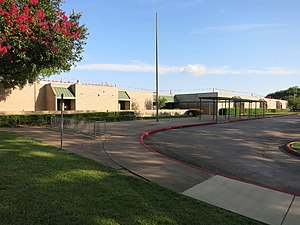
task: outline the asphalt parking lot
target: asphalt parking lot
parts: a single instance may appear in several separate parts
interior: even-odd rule
[[[283,146],[289,142],[300,139],[300,116],[294,116],[282,117],[259,120],[219,124],[206,126],[192,127],[165,131],[152,134],[145,139],[145,143],[158,152],[183,162],[227,176],[245,181],[262,185],[292,193],[300,196],[300,159],[285,152]]]

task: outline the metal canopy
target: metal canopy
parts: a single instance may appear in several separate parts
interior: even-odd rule
[[[61,97],[61,94],[63,94],[64,98],[67,99],[75,99],[75,97],[73,93],[67,88],[63,87],[53,87],[54,90],[58,99],[62,98]]]
[[[118,100],[121,101],[130,101],[130,98],[127,92],[125,91],[118,91]]]
[[[237,104],[239,104],[239,117],[241,120],[241,107],[242,103],[249,103],[249,115],[248,113],[249,119],[252,115],[253,110],[252,105],[252,103],[255,103],[254,112],[254,116],[257,117],[257,102],[262,103],[263,107],[263,111],[262,115],[264,118],[265,114],[265,107],[268,103],[263,99],[256,100],[254,99],[246,99],[239,97],[241,96],[227,97],[207,96],[202,96],[204,97],[199,97],[200,103],[199,109],[200,111],[199,119],[201,120],[202,118],[202,104],[204,103],[209,104],[213,104],[213,119],[215,119],[217,123],[218,122],[219,108],[218,109],[219,103],[222,103],[222,108],[220,109],[223,109],[222,114],[226,117],[224,118],[230,120],[230,117],[231,103],[233,103],[234,108],[234,117],[237,117]],[[225,108],[223,108],[223,103],[225,103]]]

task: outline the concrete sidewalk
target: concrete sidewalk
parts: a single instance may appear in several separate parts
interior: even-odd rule
[[[208,203],[248,217],[268,224],[279,225],[283,224],[286,225],[294,225],[299,224],[300,218],[300,207],[299,209],[300,198],[292,195],[257,186],[242,182],[237,181],[220,176],[214,176],[214,177],[195,186],[183,192],[183,194]]]
[[[69,134],[65,134],[64,150],[75,153],[99,162],[104,165],[120,170],[125,169],[134,173],[146,179],[168,188],[186,195],[209,203],[268,224],[283,224],[288,225],[299,224],[300,218],[300,201],[299,197],[275,191],[217,176],[186,166],[162,157],[151,152],[143,147],[139,142],[138,138],[140,134],[146,131],[171,126],[175,126],[189,124],[195,124],[201,122],[196,118],[185,118],[183,119],[171,119],[161,120],[158,124],[154,120],[138,121],[133,121],[114,123],[108,123],[108,136],[107,140],[95,140],[84,136]],[[7,130],[26,135],[54,146],[59,147],[60,145],[59,132],[42,128],[20,128],[18,129],[5,129]]]

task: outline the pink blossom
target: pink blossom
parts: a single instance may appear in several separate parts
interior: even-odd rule
[[[1,46],[0,44],[0,55],[5,55],[3,54],[7,53],[7,48],[5,46]]]
[[[26,32],[29,28],[29,26],[25,24],[21,24],[17,27],[19,28],[21,32]]]
[[[28,4],[24,4],[24,11],[27,15],[28,14],[32,11],[29,9],[29,5]]]
[[[16,22],[19,23],[23,23],[27,20],[28,16],[26,14],[22,14],[18,16],[17,15]]]
[[[67,35],[68,33],[66,29],[62,29],[62,34]]]
[[[10,23],[11,21],[10,17],[7,17],[5,18],[7,23]]]
[[[60,32],[60,25],[57,21],[55,24],[55,30],[58,32]]]
[[[75,37],[76,41],[79,37],[80,38],[81,35],[80,34],[76,34]]]
[[[36,15],[40,20],[43,20],[45,17],[46,16],[45,13],[44,14],[42,10],[37,10]]]
[[[30,4],[34,6],[36,6],[38,4],[38,0],[30,0]]]
[[[16,13],[18,10],[17,5],[16,7],[15,3],[12,3],[11,5],[11,9],[12,13]]]
[[[66,22],[66,27],[69,28],[72,26],[72,22]]]

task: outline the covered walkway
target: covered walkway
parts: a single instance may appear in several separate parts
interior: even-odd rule
[[[238,96],[230,97],[206,96],[200,96],[199,99],[199,108],[200,112],[199,119],[202,120],[202,115],[213,115],[213,119],[218,123],[218,117],[222,115],[229,121],[234,117],[235,118],[239,117],[240,120],[243,115],[249,118],[254,117],[264,117],[267,106],[267,102],[263,99],[258,100],[248,99],[244,99]],[[249,105],[245,109],[245,103]],[[260,103],[258,108],[257,103]]]

